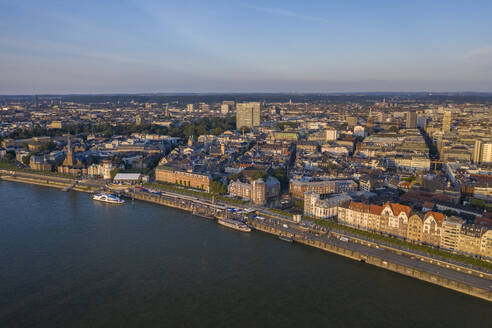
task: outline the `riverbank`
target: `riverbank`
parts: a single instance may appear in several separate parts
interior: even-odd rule
[[[47,175],[43,175],[31,173],[27,173],[15,171],[0,171],[0,180],[4,180],[13,182],[17,182],[30,184],[48,187],[59,189],[66,191],[72,190],[76,191],[92,193],[98,190],[98,188],[93,186],[86,185],[80,182],[74,178],[60,177]]]
[[[376,243],[372,244],[362,241],[357,241],[350,236],[351,241],[334,245],[335,241],[331,239],[326,240],[308,235],[298,230],[288,230],[294,241],[353,259],[424,281],[492,302],[491,280],[489,276],[477,277],[475,272],[468,272],[450,264],[426,262],[420,257],[411,259],[412,254],[399,254],[391,252],[381,253],[381,249]],[[213,218],[224,215],[224,206],[213,204],[205,200],[194,197],[167,192],[160,195],[141,192],[124,193],[124,196],[139,200],[180,209],[202,217]],[[31,174],[27,175],[8,175],[2,174],[1,179],[11,181],[45,186],[65,190],[71,188],[77,191],[90,192],[95,191],[94,187],[83,185],[77,185],[77,179],[44,176]],[[285,235],[286,231],[278,227],[273,227],[251,220],[250,224],[259,231],[263,231],[277,236],[281,234]]]
[[[288,231],[281,226],[269,225],[252,222],[251,225],[257,230],[278,236],[288,236],[294,241],[298,243],[313,247],[339,255],[397,273],[472,296],[477,297],[492,302],[492,291],[491,287],[492,281],[489,276],[485,277],[472,276],[467,272],[459,272],[459,274],[449,266],[426,262],[418,258],[399,255],[381,248],[377,244],[369,245],[364,241],[351,239],[346,241],[341,241],[340,236],[336,237],[336,233],[332,234],[331,238],[322,238],[315,236],[306,237],[302,234]]]

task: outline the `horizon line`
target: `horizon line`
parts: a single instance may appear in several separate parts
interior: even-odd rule
[[[90,93],[80,93],[76,92],[66,93],[14,93],[0,94],[0,97],[33,96],[115,96],[124,95],[131,96],[160,95],[251,95],[255,94],[274,95],[344,95],[367,94],[430,94],[428,95],[439,94],[481,94],[492,95],[492,91],[473,91],[469,90],[459,91],[381,91],[347,91],[333,92],[329,91],[325,92],[308,91],[304,92],[296,91],[268,92],[270,91],[255,91],[239,92],[233,91],[229,92],[225,91],[211,92],[204,91],[202,92],[198,91],[190,92],[183,91],[177,92],[112,92]]]

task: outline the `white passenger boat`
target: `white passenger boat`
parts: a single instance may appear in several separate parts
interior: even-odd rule
[[[99,201],[114,204],[123,204],[124,202],[125,201],[121,199],[115,195],[105,193],[101,193],[93,196],[93,199]]]

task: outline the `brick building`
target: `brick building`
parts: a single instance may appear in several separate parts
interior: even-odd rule
[[[156,181],[169,183],[176,184],[192,188],[201,189],[210,192],[210,184],[212,181],[211,177],[208,175],[201,174],[182,171],[177,170],[170,167],[164,166],[160,166],[156,168],[155,175]]]

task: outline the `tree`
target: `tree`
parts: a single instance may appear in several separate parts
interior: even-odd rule
[[[233,173],[229,175],[229,181],[233,181],[238,179],[240,175],[241,174],[235,173]]]
[[[444,210],[443,213],[444,214],[447,216],[456,216],[458,215],[458,211],[457,213],[456,211],[447,209],[448,210]]]
[[[279,180],[282,189],[283,189],[287,187],[289,183],[289,180],[284,169],[282,168],[275,168],[273,174],[273,176]]]
[[[212,181],[210,185],[210,193],[218,195],[223,195],[227,193],[227,187],[223,184],[217,181]]]
[[[9,161],[13,161],[16,157],[16,155],[14,151],[7,151],[5,157],[6,160]]]
[[[119,170],[120,169],[116,168],[110,171],[110,173],[111,179],[115,179],[114,178],[119,171]]]
[[[252,180],[256,180],[262,178],[260,179],[265,179],[266,177],[266,173],[261,171],[256,171],[251,174],[251,178]]]
[[[23,164],[27,165],[27,167],[30,163],[31,154],[28,155],[23,157],[22,160]]]

